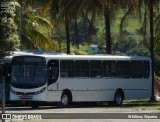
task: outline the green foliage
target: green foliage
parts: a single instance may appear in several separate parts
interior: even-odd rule
[[[14,21],[14,17],[15,15],[13,11],[10,11],[10,13],[6,13],[6,16],[1,18],[0,29],[0,58],[2,58],[8,55],[10,55],[10,52],[13,51],[17,50],[19,47],[19,41],[18,37],[17,26]]]
[[[154,49],[155,53],[156,53],[160,54],[160,13],[157,18],[155,20],[155,36],[154,45]]]
[[[160,101],[158,100],[155,102],[150,102],[149,99],[143,99],[139,100],[128,100],[124,101],[123,105],[126,109],[126,107],[129,108],[136,109],[147,110],[151,110],[152,109],[156,110],[160,109]]]
[[[148,52],[147,48],[145,48],[143,44],[138,41],[137,41],[135,36],[133,36],[133,34],[126,31],[122,32],[124,33],[124,35],[118,38],[120,39],[113,44],[113,48],[114,54],[121,55],[132,55],[145,56],[149,56],[149,50]]]
[[[133,48],[126,52],[128,53],[125,54],[129,55],[133,56],[131,55],[144,56],[149,56],[149,52],[150,51],[146,50],[147,49],[143,47],[139,47],[137,48]]]
[[[33,2],[28,0],[23,6],[22,17],[22,39],[21,44],[22,50],[29,50],[42,49],[48,51],[56,51],[58,47],[58,45],[55,41],[50,38],[51,33],[53,29],[54,28],[52,23],[47,19],[42,16],[42,14],[39,15],[39,14],[36,9],[33,9],[31,4]],[[19,26],[19,21],[20,21],[18,17],[16,17],[17,23]],[[17,16],[19,16],[19,14],[21,13],[17,12]],[[19,8],[16,9],[19,10]],[[35,4],[35,1],[34,2]]]

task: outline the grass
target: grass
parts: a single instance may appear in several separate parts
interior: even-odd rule
[[[153,109],[160,110],[160,100],[155,102],[151,102],[147,99],[148,100],[130,100],[124,101],[124,102],[122,107],[133,108],[142,109],[146,110],[144,109]]]

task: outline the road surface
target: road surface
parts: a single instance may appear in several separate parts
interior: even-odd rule
[[[153,110],[149,109],[140,109],[120,107],[116,107],[100,106],[83,106],[79,105],[81,106],[73,106],[69,108],[59,108],[55,106],[40,106],[40,107],[36,109],[32,109],[32,108],[28,106],[24,107],[15,107],[9,106],[11,107],[6,107],[6,113],[11,113],[17,115],[41,115],[42,119],[46,119],[44,120],[46,121],[42,120],[42,121],[44,122],[84,122],[82,121],[89,122],[133,122],[158,122],[160,121],[160,110],[156,109]],[[141,114],[144,118],[145,115],[149,117],[157,116],[157,113],[159,118],[159,119],[141,119]],[[40,119],[39,121],[35,120],[35,122],[41,121]],[[131,118],[128,117],[130,116]],[[51,118],[53,119],[48,119]],[[112,119],[107,119],[110,118]]]

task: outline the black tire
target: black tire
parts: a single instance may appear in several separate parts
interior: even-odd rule
[[[61,97],[61,100],[58,104],[59,107],[63,107],[64,108],[69,107],[71,100],[69,94],[65,93],[63,93]]]
[[[117,91],[115,94],[113,103],[115,107],[116,106],[121,106],[123,102],[124,98],[123,93],[121,91]]]

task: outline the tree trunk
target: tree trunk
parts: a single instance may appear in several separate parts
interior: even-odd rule
[[[110,20],[109,9],[107,6],[104,11],[105,23],[106,37],[106,52],[107,54],[111,54],[111,39],[110,26]]]
[[[20,16],[19,29],[19,34],[20,46],[20,50],[22,50],[22,45],[23,47],[22,42],[22,6],[23,2],[24,1],[20,0]]]
[[[77,17],[76,16],[74,21],[75,23],[75,29],[76,41],[76,46],[78,50],[79,48],[79,34],[77,21]]]
[[[65,16],[65,22],[66,36],[66,40],[67,50],[67,54],[70,54],[70,40],[69,27],[69,23],[68,18],[69,17]]]
[[[90,22],[88,18],[89,25],[88,34],[88,40],[89,44],[92,44],[93,43],[93,39],[92,35],[93,31],[93,25],[95,18],[95,10],[93,10]]]
[[[150,0],[150,7],[149,5],[150,9],[149,7],[150,17],[150,52],[152,63],[151,61],[152,73],[152,92],[150,100],[152,102],[156,101],[154,95],[154,45],[153,30],[153,2],[154,1]]]
[[[141,28],[143,29],[143,43],[146,48],[147,46],[147,48],[150,52],[150,46],[148,45],[146,36],[147,34],[147,12],[146,8],[147,9],[145,4],[145,8],[144,17],[143,24]]]

